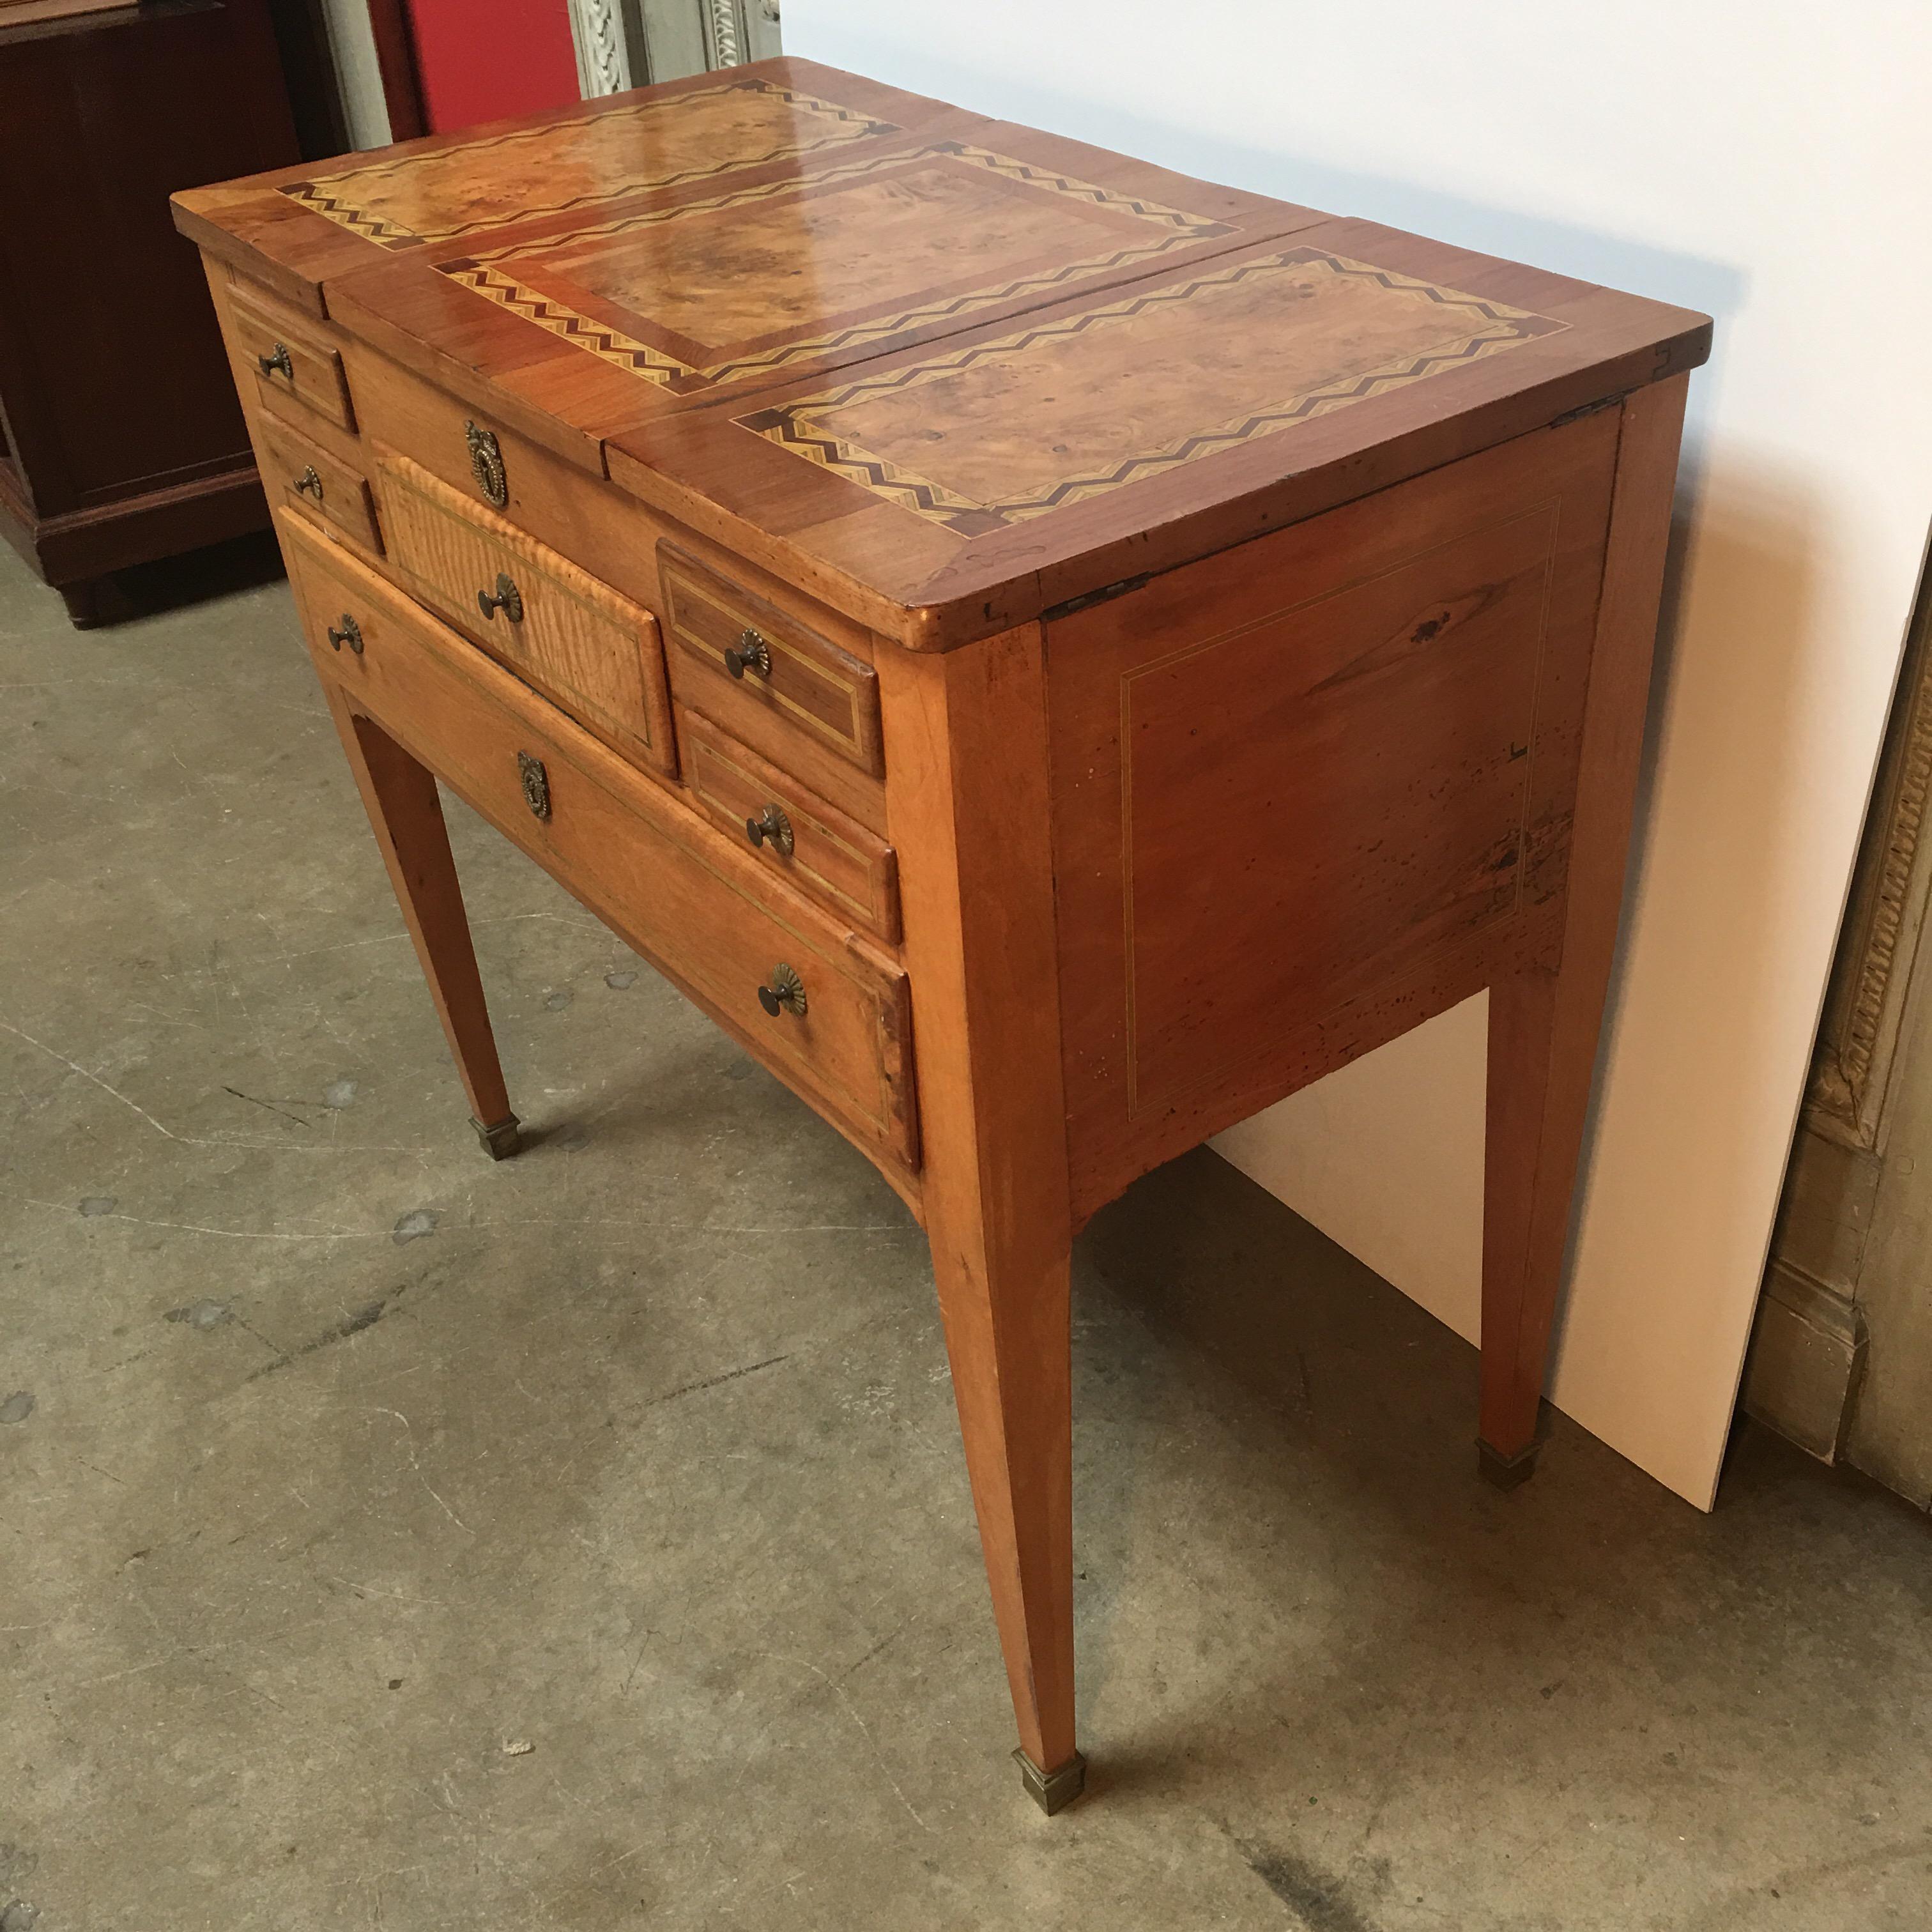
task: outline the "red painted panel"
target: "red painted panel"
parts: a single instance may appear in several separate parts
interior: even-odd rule
[[[410,10],[430,130],[442,133],[490,119],[533,112],[575,102],[579,98],[579,85],[565,0],[410,0]]]

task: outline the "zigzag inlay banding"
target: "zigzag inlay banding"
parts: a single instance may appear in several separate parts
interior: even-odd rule
[[[836,390],[736,419],[741,427],[964,536],[982,535],[1223,451],[1568,327],[1551,319],[1312,249],[1300,248],[1253,260],[848,384]],[[823,418],[860,401],[925,386],[1040,344],[1081,337],[1202,292],[1288,269],[1311,270],[1361,279],[1466,314],[1472,326],[1462,338],[1196,430],[1160,448],[1138,453],[1093,474],[1065,478],[1035,493],[992,503],[976,502],[842,436]]]
[[[734,92],[759,92],[836,124],[817,137],[784,142],[760,154],[732,154],[714,163],[660,176],[634,176],[613,185],[546,206],[518,207],[513,213],[420,232],[392,218],[373,214],[341,190],[351,183],[370,183],[394,175],[441,170],[484,151],[556,137],[562,130],[554,122],[328,176],[283,184],[279,191],[326,218],[389,249],[443,242],[612,200],[818,152],[860,139],[902,132],[896,124],[761,80],[741,80],[694,92],[674,103],[649,102],[630,109],[607,110],[614,119],[638,119]]]
[[[1109,250],[1060,266],[987,285],[914,309],[694,369],[660,356],[686,390],[709,386],[957,320],[980,309],[1042,293],[1087,277],[1117,272],[1188,243],[1232,233],[1228,224],[1037,169],[992,152],[955,142],[941,142],[823,169],[806,179],[754,184],[700,201],[640,211],[524,243],[514,243],[436,264],[440,272],[611,364],[661,384],[666,379],[638,361],[634,340],[518,280],[511,265],[528,261],[535,272],[562,251],[651,226],[782,196],[795,196],[940,158],[983,169],[1043,191],[1066,194],[1155,224],[1166,231],[1143,244]],[[502,272],[488,284],[476,272],[485,268]],[[574,316],[581,326],[563,328],[562,320]]]

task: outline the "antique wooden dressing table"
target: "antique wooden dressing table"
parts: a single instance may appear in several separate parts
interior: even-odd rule
[[[874,1161],[928,1231],[1028,1790],[1050,1811],[1076,1794],[1067,1258],[1072,1234],[1138,1174],[1486,986],[1491,992],[1480,1456],[1495,1480],[1527,1474],[1623,876],[1687,374],[1708,352],[1705,317],[1355,220],[1224,188],[800,62],[783,60],[177,197],[177,224],[201,247],[314,658],[488,1151],[517,1144],[436,796],[439,777],[564,884]]]

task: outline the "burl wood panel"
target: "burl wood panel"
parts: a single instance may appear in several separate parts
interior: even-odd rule
[[[550,213],[592,207],[760,164],[790,160],[872,136],[899,131],[895,124],[760,76],[736,76],[698,90],[619,104],[592,117],[543,121],[486,136],[280,184],[279,191],[303,207],[388,249],[405,249],[482,233]]]
[[[1083,278],[1113,278],[1181,248],[1241,235],[1230,222],[1097,184],[970,142],[951,140],[864,155],[802,178],[754,182],[701,200],[673,203],[436,264],[443,274],[643,381],[686,394],[812,360],[854,359],[871,344],[964,326],[984,310],[1048,298]]]
[[[1085,1214],[1147,1168],[1474,990],[1491,959],[1537,952],[1561,893],[1617,436],[1614,410],[1484,454],[1068,617],[1048,631],[1056,873],[1071,1160],[1078,1211]]]
[[[782,446],[962,535],[974,537],[1141,479],[1562,329],[1559,321],[1306,247],[1242,260],[883,374],[738,419]]]
[[[468,500],[406,457],[382,452],[376,466],[391,563],[422,598],[627,754],[664,772],[675,770],[676,758],[660,637],[655,617],[485,507]],[[478,596],[497,596],[508,578],[514,604],[485,614]]]
[[[453,634],[343,550],[284,512],[277,517],[319,673],[583,902],[876,1160],[889,1179],[915,1201],[918,1147],[906,977],[900,968],[759,869],[755,861],[473,646]],[[807,988],[807,1014],[766,1016],[756,995],[780,961],[795,967]],[[541,760],[549,790],[549,817],[533,816],[523,788],[519,753]],[[353,616],[364,644],[360,653],[332,646],[326,632]]]

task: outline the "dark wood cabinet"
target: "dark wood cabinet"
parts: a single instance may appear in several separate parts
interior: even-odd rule
[[[265,0],[160,0],[160,4],[74,12],[0,7],[0,529],[63,594],[77,623],[94,619],[99,580],[108,573],[267,525],[268,513],[196,252],[173,232],[167,200],[172,191],[294,160],[299,154],[274,31]]]

